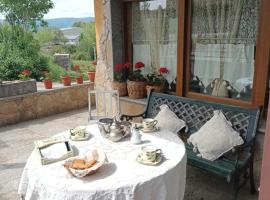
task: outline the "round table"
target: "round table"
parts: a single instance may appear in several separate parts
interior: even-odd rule
[[[81,155],[88,151],[95,148],[100,148],[107,154],[108,162],[104,165],[94,174],[80,179],[71,176],[63,166],[64,161],[42,166],[34,150],[28,159],[21,178],[18,191],[19,195],[24,196],[26,200],[91,200],[95,199],[102,200],[146,200],[150,199],[159,200],[178,200],[183,199],[184,195],[186,179],[186,156],[185,147],[183,143],[176,134],[163,130],[153,133],[144,133],[142,137],[143,142],[138,145],[131,144],[128,137],[122,141],[115,143],[107,140],[100,135],[97,125],[91,125],[87,127],[87,132],[90,132],[92,136],[88,141],[75,142],[71,141],[71,145],[75,146]],[[135,161],[136,157],[139,154],[141,146],[149,144],[154,145],[162,150],[164,157],[162,163],[156,166],[148,166],[140,164]],[[68,131],[61,134],[68,135]]]

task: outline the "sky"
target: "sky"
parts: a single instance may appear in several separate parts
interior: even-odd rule
[[[43,17],[46,19],[59,18],[68,17],[77,18],[86,17],[90,17],[88,16],[94,17],[94,0],[52,0],[54,4],[54,8],[49,11],[50,12]],[[0,13],[0,19],[3,19],[3,17]]]

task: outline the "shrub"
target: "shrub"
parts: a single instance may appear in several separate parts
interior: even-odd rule
[[[39,80],[42,75],[42,71],[47,70],[48,61],[45,57],[40,54],[40,48],[39,44],[33,37],[32,33],[25,30],[19,26],[12,26],[5,24],[0,26],[0,79],[5,80],[14,80],[18,79],[18,75],[25,69],[32,71],[30,77]]]

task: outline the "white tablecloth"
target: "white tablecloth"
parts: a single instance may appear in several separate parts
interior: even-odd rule
[[[91,125],[86,130],[93,135],[90,140],[82,142],[70,142],[81,155],[93,148],[102,148],[106,154],[108,159],[108,163],[101,167],[97,173],[80,179],[71,176],[63,166],[63,161],[48,165],[42,166],[39,161],[35,151],[33,151],[27,162],[22,175],[18,191],[19,194],[24,196],[26,200],[93,200],[95,199],[102,200],[179,200],[184,198],[186,171],[186,158],[185,147],[182,141],[174,134],[167,131],[161,131],[154,133],[143,134],[143,143],[139,145],[135,145],[131,144],[128,137],[123,141],[116,143],[111,142],[103,138],[99,133],[97,125]],[[147,144],[151,144],[161,148],[164,154],[165,158],[161,164],[157,166],[147,166],[137,163],[135,159],[139,152],[141,147]],[[67,132],[62,134],[69,134]]]

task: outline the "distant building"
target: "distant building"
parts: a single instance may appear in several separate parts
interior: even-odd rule
[[[67,41],[66,44],[69,44],[74,45],[78,43],[80,36],[83,31],[83,29],[79,27],[70,27],[68,28],[62,28],[61,27],[60,32],[61,30],[64,36]]]

